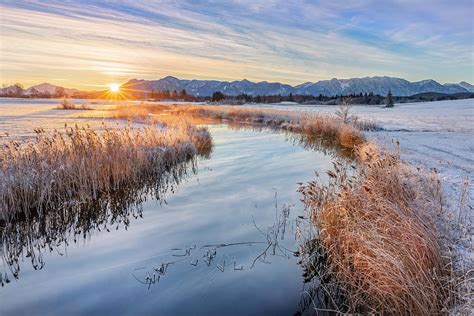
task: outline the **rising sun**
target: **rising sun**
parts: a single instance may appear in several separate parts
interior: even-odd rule
[[[115,83],[112,83],[108,85],[111,92],[115,92],[113,93],[119,92],[120,88],[120,85]]]

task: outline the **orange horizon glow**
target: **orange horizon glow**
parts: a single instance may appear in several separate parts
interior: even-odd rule
[[[107,89],[102,90],[100,95],[97,96],[98,99],[113,100],[111,101],[120,100],[130,100],[134,99],[134,92],[140,92],[138,93],[144,92],[139,89],[137,90],[133,88],[134,84],[123,84],[123,85],[116,83],[110,83],[106,85]]]

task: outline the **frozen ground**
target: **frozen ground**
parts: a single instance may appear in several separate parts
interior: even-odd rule
[[[65,125],[69,127],[73,127],[77,124],[79,127],[88,126],[95,129],[102,128],[104,123],[108,126],[114,126],[117,122],[107,118],[103,114],[101,110],[116,106],[109,101],[97,100],[75,100],[69,101],[80,107],[83,103],[96,110],[95,111],[81,110],[64,110],[56,109],[61,100],[55,99],[26,99],[0,98],[0,144],[11,138],[18,139],[22,139],[31,137],[35,135],[34,129],[41,128],[46,131],[59,130],[64,130]],[[123,121],[118,123],[124,125]]]
[[[461,232],[460,253],[472,268],[474,260],[474,214],[473,210],[474,194],[474,99],[460,100],[421,103],[401,104],[391,109],[367,107],[355,107],[353,111],[358,116],[378,122],[384,130],[369,134],[382,146],[391,146],[394,140],[398,140],[400,144],[401,157],[413,165],[427,169],[436,168],[440,174],[447,204],[452,213],[450,217],[453,223],[460,222],[463,232]],[[467,179],[468,187],[464,187]]]

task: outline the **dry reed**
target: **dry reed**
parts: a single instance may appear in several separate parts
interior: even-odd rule
[[[66,110],[92,110],[92,109],[88,104],[84,103],[79,107],[77,106],[72,102],[65,98],[64,99],[63,98],[59,104],[58,103],[57,109]]]
[[[318,227],[320,232],[319,239],[323,246],[327,260],[328,270],[338,289],[344,289],[344,310],[349,313],[364,313],[418,315],[431,315],[441,313],[449,306],[450,292],[449,282],[451,277],[436,231],[436,217],[441,211],[439,181],[435,175],[425,175],[415,172],[401,162],[398,156],[378,154],[363,162],[352,172],[340,163],[335,163],[334,171],[328,171],[329,181],[328,186],[315,181],[301,187],[305,202],[312,211],[312,220]]]
[[[212,145],[211,138],[207,130],[188,126],[161,129],[154,127],[113,129],[105,127],[103,131],[98,132],[88,128],[66,128],[65,132],[56,131],[50,135],[41,130],[37,130],[37,137],[32,141],[25,143],[15,141],[5,144],[0,152],[0,219],[8,220],[19,214],[27,215],[32,212],[41,213],[51,209],[59,210],[70,202],[83,203],[98,199],[102,196],[119,188],[133,184],[138,185],[143,181],[152,177],[156,180],[165,173],[171,171],[173,166],[191,159],[197,154],[208,155]]]

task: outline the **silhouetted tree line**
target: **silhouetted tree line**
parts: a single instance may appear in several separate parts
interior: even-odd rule
[[[349,98],[352,104],[385,105],[391,107],[395,103],[419,102],[449,100],[474,98],[474,93],[459,93],[453,94],[431,93],[423,93],[410,96],[393,96],[391,92],[384,96],[372,93],[364,93],[344,95],[328,96],[322,94],[316,95],[303,95],[290,93],[289,95],[260,95],[254,96],[246,94],[242,94],[234,96],[225,94],[220,91],[216,91],[210,96],[195,96],[186,92],[185,90],[177,91],[163,90],[165,91],[153,91],[149,92],[143,91],[128,92],[121,98],[142,99],[150,99],[158,101],[210,102],[233,104],[256,103],[269,103],[292,102],[300,104],[312,104],[335,105],[342,104],[343,100]],[[21,84],[17,83],[9,87],[3,86],[4,90],[0,97],[31,98],[60,98],[67,97],[79,99],[97,99],[102,98],[107,95],[104,91],[78,92],[68,96],[63,87],[57,87],[54,93],[50,93],[46,92],[42,93],[33,88],[28,95]]]
[[[246,94],[242,94],[235,96],[225,95],[219,91],[213,93],[212,97],[198,98],[201,101],[208,101],[212,102],[236,104],[253,103],[269,103],[292,102],[300,104],[313,104],[336,105],[342,104],[345,99],[351,99],[351,104],[372,105],[384,105],[388,107],[393,107],[394,103],[423,102],[431,101],[452,100],[474,98],[474,93],[459,93],[453,94],[431,93],[425,93],[408,96],[393,96],[390,90],[386,96],[370,93],[364,93],[344,95],[328,96],[321,94],[317,96],[311,95],[294,95],[290,93],[289,95],[261,95],[253,96]]]
[[[177,90],[172,91],[167,90],[163,91],[153,91],[149,94],[149,98],[155,100],[164,100],[179,101],[194,102],[198,99],[196,97],[190,94],[188,94],[184,89],[178,92]]]

